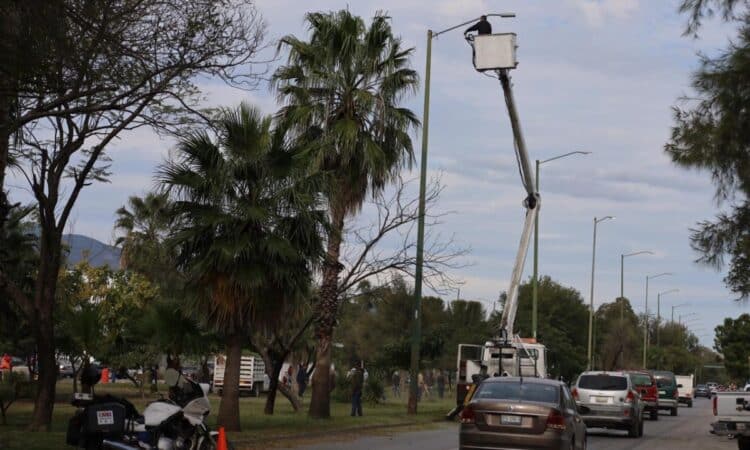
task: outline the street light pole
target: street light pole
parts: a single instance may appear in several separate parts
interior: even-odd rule
[[[648,305],[649,280],[655,278],[663,276],[670,276],[674,274],[668,272],[664,272],[659,274],[646,276],[645,306],[644,323],[643,352],[643,360],[642,365],[644,369],[646,369],[647,363],[648,339],[648,326],[649,322]]]
[[[539,216],[541,208],[536,207],[536,219],[534,229],[534,256],[533,265],[532,288],[532,338],[537,339],[538,318],[538,253],[539,231]],[[535,189],[538,194],[540,190],[540,183],[539,179],[540,171],[540,165],[552,161],[576,154],[586,155],[592,153],[585,151],[575,151],[544,160],[536,160],[535,173]]]
[[[438,32],[427,30],[427,35],[424,95],[420,171],[420,186],[418,208],[418,227],[416,251],[415,286],[410,362],[411,379],[408,404],[408,414],[417,414],[418,375],[419,368],[421,337],[421,308],[423,277],[423,261],[425,214],[425,204],[427,169],[430,92],[432,39],[440,35],[477,21],[481,17],[478,17]],[[491,17],[515,17],[514,13],[494,13],[485,15]]]
[[[648,250],[644,250],[627,254],[621,254],[621,261],[620,292],[621,304],[620,317],[621,327],[624,320],[624,262],[625,258],[638,255],[644,254],[653,255],[654,253]]]
[[[671,308],[671,317],[670,322],[674,323],[674,311],[675,309],[680,307],[689,306],[689,303],[681,303],[683,304],[673,305]]]
[[[596,245],[597,227],[598,223],[611,219],[614,219],[614,216],[606,216],[600,219],[594,218],[593,238],[592,255],[591,283],[590,292],[590,306],[589,317],[588,340],[587,363],[587,369],[592,370],[592,358],[593,336],[594,303],[595,260],[596,254]]]
[[[678,323],[682,325],[684,325],[684,323],[682,321],[683,317],[688,317],[695,316],[698,314],[693,312],[694,313],[688,313],[683,315],[679,315],[678,318]],[[694,320],[698,320],[700,319],[696,319]]]
[[[679,289],[669,289],[671,290],[664,291],[657,294],[657,348],[661,347],[660,346],[660,298],[662,295],[666,295],[670,293],[674,293],[679,292]]]

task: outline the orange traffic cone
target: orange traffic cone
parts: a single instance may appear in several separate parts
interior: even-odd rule
[[[225,431],[224,427],[219,427],[218,434],[217,450],[228,450],[228,448]]]

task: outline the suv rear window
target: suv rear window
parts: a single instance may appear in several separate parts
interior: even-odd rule
[[[630,376],[632,381],[634,385],[639,386],[650,386],[652,385],[652,381],[650,376],[643,374],[631,374]]]
[[[522,383],[518,382],[484,382],[480,386],[477,392],[474,396],[475,399],[507,400],[552,403],[559,403],[559,387],[554,385],[529,382]]]
[[[599,390],[605,391],[609,390],[614,391],[619,391],[626,390],[628,387],[627,379],[622,376],[600,375],[583,375],[579,378],[578,387],[582,389]]]
[[[660,376],[658,375],[654,378],[656,378],[657,386],[661,388],[662,387],[671,387],[675,385],[675,381],[672,377],[668,376]]]

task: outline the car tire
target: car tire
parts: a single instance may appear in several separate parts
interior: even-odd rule
[[[693,407],[693,403],[692,400],[690,401],[688,401],[687,406],[688,404],[688,408],[692,408]]]
[[[676,407],[672,408],[671,407],[670,414],[672,416],[677,416],[678,414],[678,408]]]
[[[658,409],[655,409],[650,411],[650,420],[655,421],[657,421],[659,418],[659,413]]]
[[[738,436],[737,440],[738,450],[750,450],[750,438],[742,436]]]
[[[644,421],[642,418],[639,423],[639,428],[638,437],[642,437],[644,433]]]

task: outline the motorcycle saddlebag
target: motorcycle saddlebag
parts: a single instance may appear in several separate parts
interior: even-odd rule
[[[124,434],[125,428],[125,407],[119,403],[101,403],[89,406],[86,410],[86,429],[87,433],[99,433],[105,436],[116,436]]]

